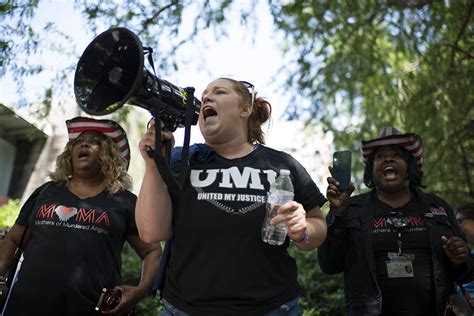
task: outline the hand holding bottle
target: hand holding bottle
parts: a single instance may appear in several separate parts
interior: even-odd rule
[[[267,211],[262,228],[262,239],[263,241],[272,245],[279,245],[283,244],[286,238],[288,226],[286,220],[276,220],[277,224],[273,225],[269,222],[278,215],[278,208],[293,200],[294,196],[294,191],[290,176],[290,170],[281,169],[280,174],[275,181],[271,184],[266,206]]]
[[[277,215],[270,220],[271,225],[275,226],[281,223],[286,223],[287,227],[287,234],[290,239],[294,241],[300,241],[304,240],[307,229],[306,212],[303,207],[300,203],[294,201],[290,201],[282,205],[277,208]]]

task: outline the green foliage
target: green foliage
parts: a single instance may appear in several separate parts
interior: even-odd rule
[[[6,205],[0,206],[0,228],[12,227],[19,213],[20,207],[20,202],[21,201],[17,200],[10,199]]]
[[[304,118],[308,125],[321,126],[325,132],[333,132],[335,148],[352,148],[356,153],[359,148],[358,140],[375,138],[384,126],[393,126],[404,132],[415,132],[423,137],[424,149],[424,180],[427,190],[443,197],[454,206],[474,200],[474,155],[474,89],[474,61],[473,22],[474,2],[469,0],[447,1],[390,1],[269,1],[275,23],[286,35],[288,56],[297,56],[281,70],[288,76],[287,85],[292,88],[294,102],[288,106],[288,118]],[[359,162],[355,173],[359,173],[363,165]]]
[[[290,247],[290,253],[296,260],[298,268],[298,280],[303,294],[300,303],[304,311],[304,315],[312,316],[323,315],[346,315],[346,310],[343,295],[343,283],[342,274],[334,276],[328,276],[321,271],[317,262],[317,255],[316,251],[307,252],[303,252],[294,247]]]
[[[123,284],[132,285],[136,285],[139,283],[142,265],[139,257],[129,245],[127,242],[124,246],[122,253],[122,278]],[[138,316],[142,315],[145,316],[153,315],[157,315],[157,313],[162,307],[161,303],[158,296],[156,297],[149,296],[143,300],[135,307],[134,311],[134,315]]]

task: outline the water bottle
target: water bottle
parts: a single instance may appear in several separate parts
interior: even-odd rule
[[[286,239],[287,231],[287,223],[283,222],[274,226],[270,224],[270,220],[277,215],[277,207],[284,204],[289,201],[292,201],[294,197],[294,191],[290,176],[290,171],[285,169],[281,169],[280,174],[271,185],[267,200],[266,207],[267,212],[262,227],[262,240],[271,245],[282,245]]]

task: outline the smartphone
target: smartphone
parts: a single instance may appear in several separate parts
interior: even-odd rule
[[[339,183],[339,189],[343,191],[348,189],[351,176],[351,150],[346,150],[344,151],[337,151],[333,153],[332,175]]]
[[[100,312],[107,311],[114,309],[120,302],[122,297],[122,292],[118,289],[111,289],[103,288],[100,295],[99,299],[96,305],[95,310]]]

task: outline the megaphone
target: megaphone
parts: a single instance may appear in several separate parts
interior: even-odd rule
[[[193,96],[194,88],[183,89],[154,75],[144,67],[144,49],[138,37],[132,32],[125,28],[119,27],[110,29],[100,34],[88,45],[77,64],[74,81],[74,89],[76,100],[81,109],[91,115],[105,115],[113,112],[122,107],[125,103],[142,107],[163,121],[166,130],[175,131],[177,127],[181,127],[185,125],[186,112],[191,113],[191,125],[197,124],[201,102]],[[145,48],[150,55],[151,48]]]

